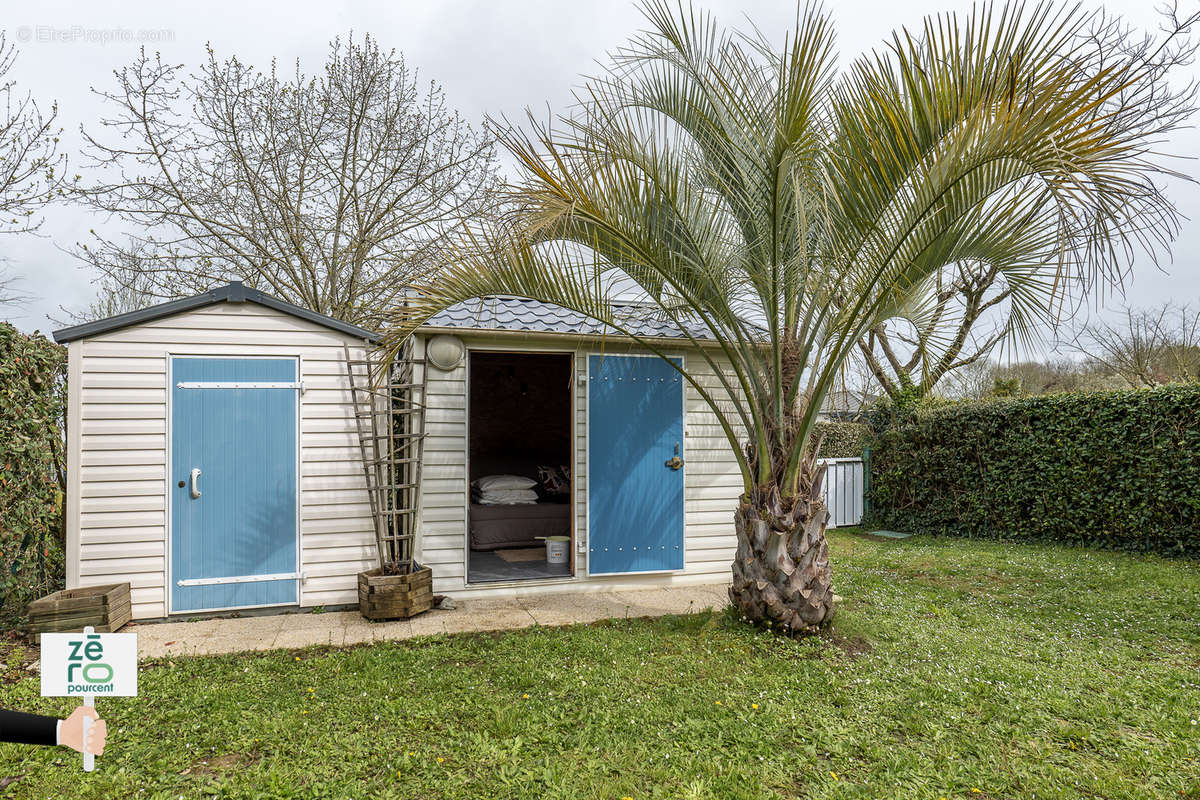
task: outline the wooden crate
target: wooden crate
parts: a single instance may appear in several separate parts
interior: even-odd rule
[[[27,610],[30,632],[35,634],[46,632],[76,632],[90,625],[98,632],[115,632],[131,620],[131,599],[129,582],[109,585],[85,587],[59,591],[30,603]]]
[[[358,589],[360,612],[365,618],[373,620],[408,618],[431,609],[433,600],[432,585],[432,570],[427,567],[406,575],[383,575],[379,569],[358,573]]]

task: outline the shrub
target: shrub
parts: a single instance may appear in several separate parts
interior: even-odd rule
[[[24,335],[7,323],[0,323],[0,615],[18,610],[32,598],[63,586],[63,561],[65,464],[63,430],[65,399],[66,349],[38,334]]]
[[[1037,539],[1179,555],[1200,555],[1200,386],[1193,384],[1128,391],[1057,395],[951,406],[918,414],[913,421],[885,432],[871,451],[871,497],[874,520],[905,531],[993,538]]]
[[[861,457],[866,447],[870,445],[874,437],[874,432],[869,425],[849,422],[818,422],[814,428],[813,441],[822,438],[819,456],[825,458],[854,458]]]

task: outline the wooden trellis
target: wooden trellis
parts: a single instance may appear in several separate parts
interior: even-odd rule
[[[375,533],[381,572],[386,575],[406,575],[415,571],[414,550],[420,499],[421,465],[425,432],[425,373],[423,361],[415,359],[414,340],[410,337],[404,344],[394,360],[388,360],[381,348],[366,347],[362,360],[352,360],[349,348],[345,347],[345,357]]]

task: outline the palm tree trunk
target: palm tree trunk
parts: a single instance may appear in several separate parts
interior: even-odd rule
[[[831,620],[834,612],[832,581],[825,530],[829,514],[820,496],[814,499],[798,499],[788,513],[751,503],[745,498],[735,514],[737,550],[732,569],[733,578],[729,593],[731,602],[748,621],[793,634],[813,633]]]

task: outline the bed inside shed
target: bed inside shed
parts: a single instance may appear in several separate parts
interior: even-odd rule
[[[468,355],[468,471],[471,488],[468,515],[468,549],[467,582],[473,584],[571,577],[572,571],[572,404],[571,353],[536,353],[471,350]],[[567,537],[557,542],[558,563],[549,562],[545,537]]]

